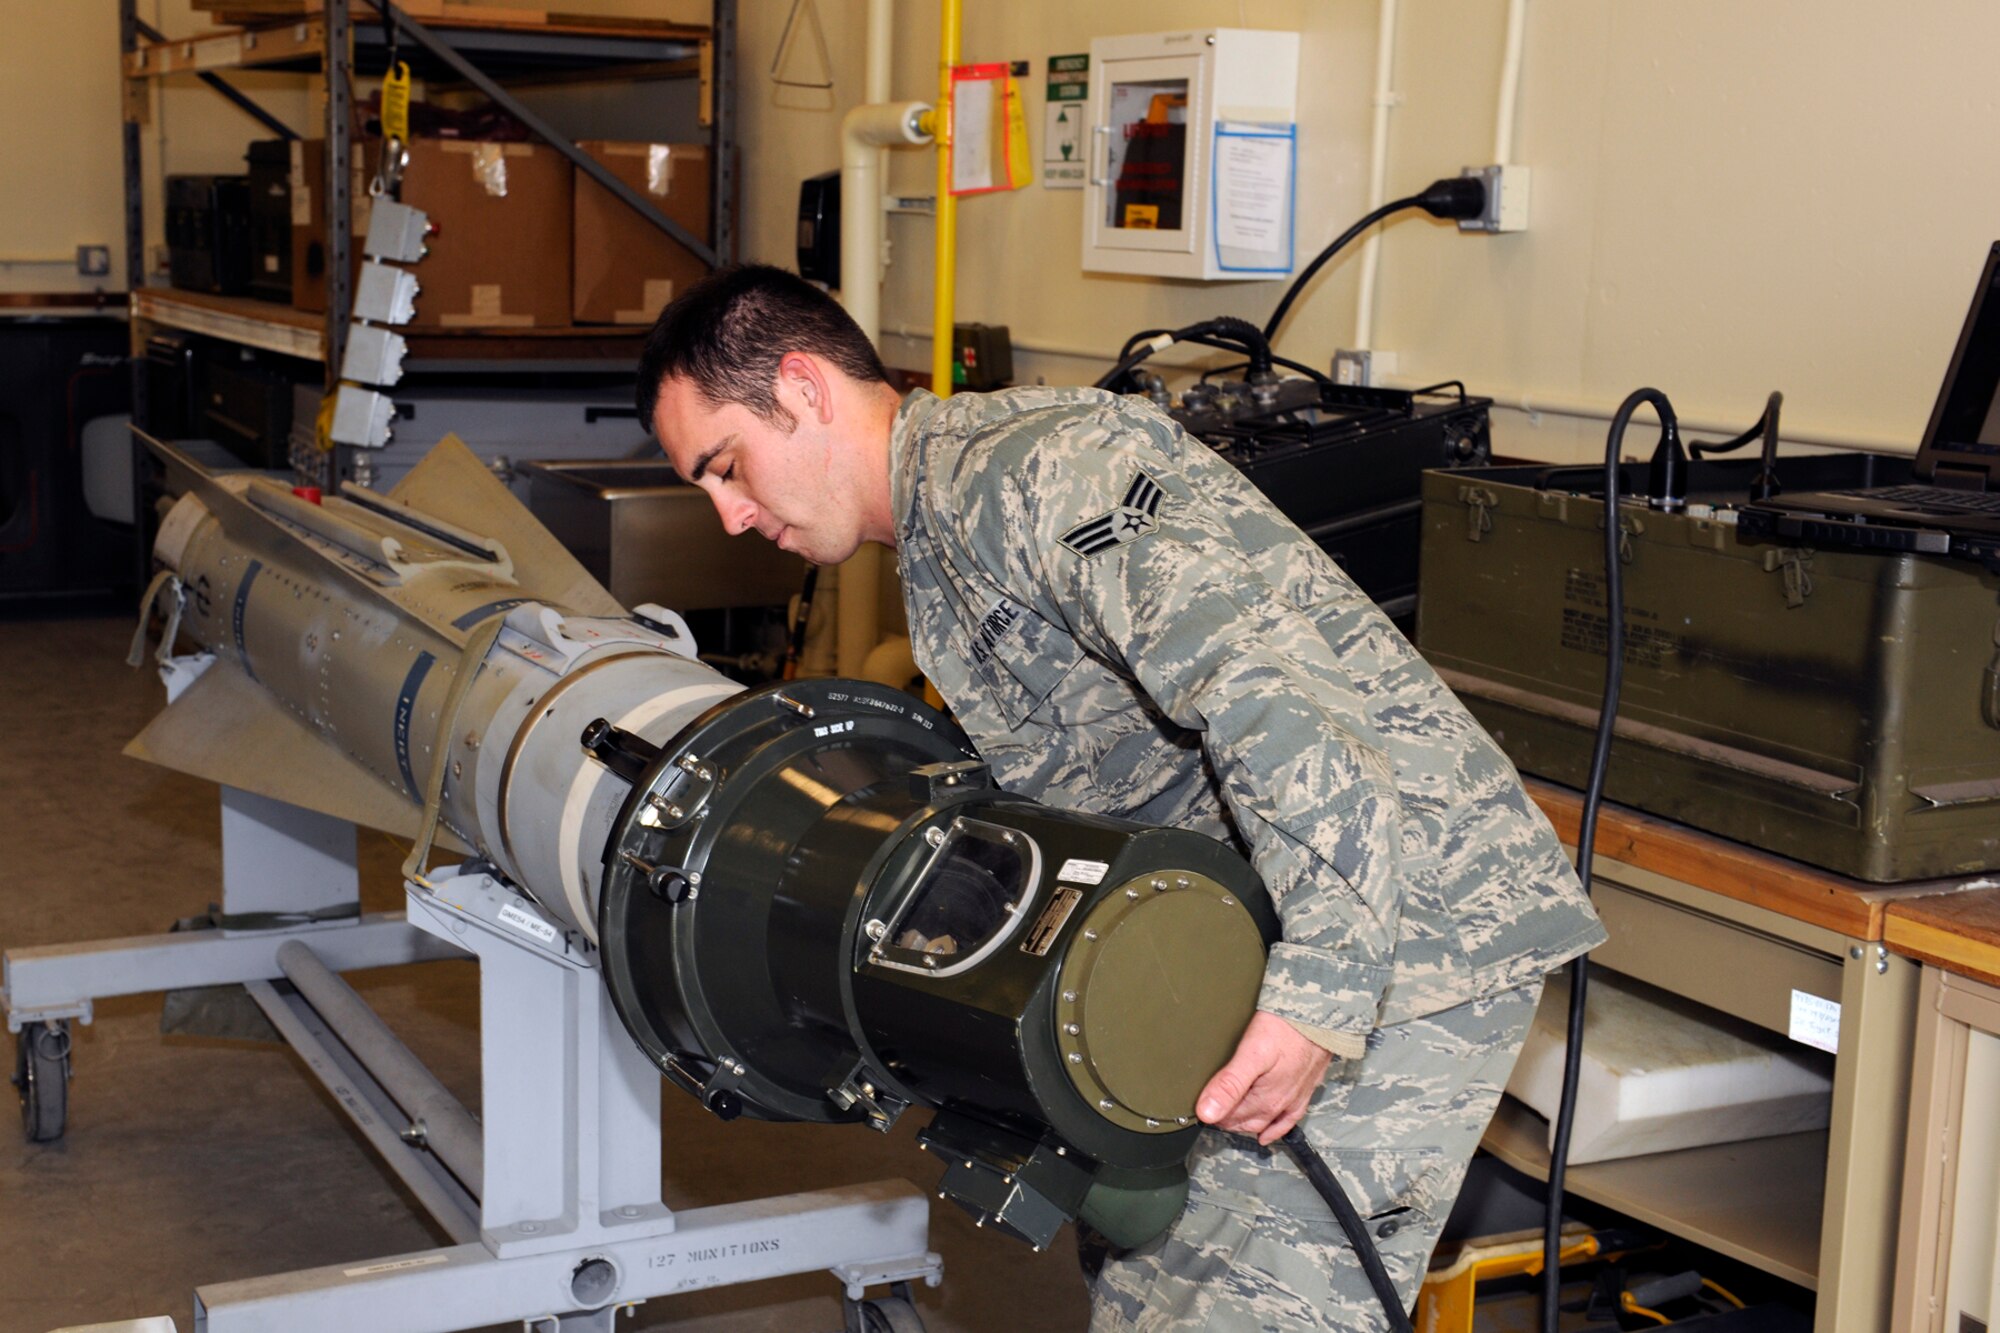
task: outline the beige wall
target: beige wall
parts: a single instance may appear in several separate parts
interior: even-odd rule
[[[115,0],[0,0],[0,235],[0,259],[65,257],[61,264],[0,264],[0,291],[85,291],[126,286],[117,7]],[[160,180],[165,173],[241,173],[246,143],[269,132],[188,75],[151,88],[152,117],[142,136],[146,163],[148,236],[155,246],[161,241]],[[287,124],[309,134],[320,104],[301,77],[237,72],[226,76]],[[163,32],[181,37],[214,26],[182,0],[139,0],[139,16]],[[106,244],[112,248],[112,276],[107,279],[82,278],[74,271],[73,252],[81,244]]]
[[[1908,449],[1921,431],[1987,243],[2000,234],[2000,99],[1987,66],[2000,38],[2000,7],[1968,0],[1889,8],[1852,0],[1619,0],[1530,0],[1514,159],[1535,171],[1531,230],[1515,236],[1470,236],[1419,216],[1391,224],[1383,236],[1375,346],[1398,354],[1401,383],[1457,378],[1495,398],[1607,413],[1632,388],[1648,383],[1666,390],[1686,419],[1748,425],[1773,387],[1785,391],[1788,435]],[[1365,210],[1377,8],[1358,0],[1017,0],[966,4],[966,60],[1029,59],[1028,118],[1037,135],[1046,57],[1086,49],[1092,35],[1210,25],[1292,28],[1302,32],[1300,262]],[[1058,383],[1088,381],[1131,330],[1223,313],[1263,317],[1281,284],[1196,284],[1081,274],[1079,194],[1035,186],[1016,194],[968,199],[961,208],[960,318],[1008,324],[1019,342],[1090,349],[1095,358],[1019,354],[1016,371]],[[1387,178],[1392,197],[1491,157],[1506,11],[1503,0],[1403,0]],[[743,5],[746,254],[788,263],[796,180],[837,164],[837,114],[859,98],[861,0],[818,0],[838,76],[831,110],[772,84],[765,72],[789,3],[749,0]],[[927,366],[928,342],[888,331],[929,331],[931,223],[923,218],[892,218],[895,263],[884,296],[885,355],[898,365]],[[1279,350],[1321,364],[1354,336],[1358,252],[1338,261],[1291,317]],[[1602,451],[1603,422],[1547,412],[1496,415],[1500,447],[1540,457],[1591,457]],[[935,89],[936,5],[899,0],[894,96],[926,97]],[[896,186],[929,192],[929,162],[898,153]]]
[[[1463,377],[1474,391],[1546,410],[1497,414],[1500,446],[1539,457],[1593,456],[1601,447],[1602,415],[1642,382],[1664,388],[1689,420],[1748,424],[1772,387],[1785,391],[1788,435],[1907,449],[1922,427],[1985,245],[2000,233],[2000,100],[1986,66],[2000,39],[2000,5],[1960,0],[1889,9],[1855,0],[1529,0],[1514,160],[1534,169],[1532,224],[1525,235],[1471,236],[1416,216],[1383,232],[1375,346],[1397,354],[1400,383]],[[1300,260],[1365,209],[1377,7],[1364,0],[968,0],[966,59],[1030,59],[1029,122],[1037,137],[1046,57],[1086,49],[1092,35],[1206,25],[1290,28],[1302,33]],[[78,243],[108,243],[123,278],[114,0],[0,0],[0,259],[67,256]],[[1057,383],[1088,381],[1131,330],[1223,313],[1262,318],[1282,288],[1276,283],[1204,284],[1084,275],[1079,268],[1081,194],[1036,185],[1015,194],[968,199],[961,208],[960,318],[1008,324],[1021,344],[1082,350],[1084,357],[1022,351],[1016,370]],[[797,180],[838,164],[838,116],[859,98],[861,0],[816,0],[837,83],[831,94],[775,86],[767,73],[791,0],[740,0],[745,255],[790,262]],[[1387,176],[1393,195],[1492,156],[1505,0],[1402,0]],[[173,171],[234,170],[256,126],[190,80],[158,89],[147,154]],[[885,354],[898,365],[928,365],[932,222],[901,215],[889,222],[894,258],[884,298]],[[1358,248],[1327,271],[1288,323],[1280,350],[1317,364],[1354,339]],[[937,5],[898,0],[894,95],[928,98],[936,87]],[[304,129],[318,106],[303,80],[240,75],[280,115]],[[0,265],[0,291],[88,287],[67,267]],[[573,0],[566,7],[699,19],[700,0]],[[183,0],[141,0],[142,14],[176,35],[202,26]],[[922,151],[895,154],[895,188],[928,194],[932,164]]]

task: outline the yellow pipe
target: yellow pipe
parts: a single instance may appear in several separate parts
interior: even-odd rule
[[[932,391],[941,398],[952,394],[957,199],[951,192],[953,144],[952,125],[953,96],[952,71],[960,61],[962,10],[961,0],[941,0],[940,85],[935,118],[935,137],[938,147],[936,199],[935,286],[933,317]]]

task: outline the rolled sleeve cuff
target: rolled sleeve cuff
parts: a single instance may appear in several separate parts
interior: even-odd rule
[[[1287,1023],[1302,1036],[1336,1058],[1346,1060],[1358,1060],[1366,1054],[1365,1037],[1311,1026],[1292,1019],[1285,1019]]]
[[[1347,956],[1281,941],[1271,946],[1257,1007],[1285,1019],[1309,1039],[1341,1058],[1360,1058],[1367,1035],[1374,1029],[1383,991],[1390,979],[1390,968],[1359,962]]]

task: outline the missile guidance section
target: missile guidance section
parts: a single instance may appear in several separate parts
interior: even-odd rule
[[[1185,1198],[1184,1162],[1196,1134],[1195,1095],[1230,1055],[1252,1013],[1275,923],[1261,882],[1238,855],[1205,836],[1050,808],[997,790],[957,726],[909,695],[880,686],[836,680],[793,683],[727,699],[657,751],[609,726],[592,727],[585,744],[633,782],[608,844],[597,928],[606,982],[622,1021],[667,1077],[720,1115],[890,1125],[911,1104],[936,1108],[920,1139],[949,1163],[944,1190],[981,1220],[1041,1247],[1067,1219],[1081,1215],[1122,1246],[1143,1242],[1172,1222]]]

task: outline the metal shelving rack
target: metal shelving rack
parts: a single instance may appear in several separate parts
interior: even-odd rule
[[[420,21],[387,0],[312,0],[300,16],[181,39],[166,39],[138,19],[135,0],[120,0],[126,241],[132,324],[133,417],[143,427],[150,423],[144,350],[149,329],[168,326],[324,364],[326,392],[334,392],[352,312],[352,79],[357,52],[384,56],[394,44],[422,78],[438,73],[482,92],[564,156],[711,266],[730,261],[736,250],[735,78],[736,0],[713,0],[710,26],[504,22],[460,20],[434,7]],[[192,73],[280,137],[299,137],[218,74],[231,68],[324,74],[328,307],[322,316],[250,298],[214,296],[146,285],[142,131],[148,117],[150,80]],[[524,77],[540,83],[599,78],[699,77],[702,85],[701,120],[710,134],[712,246],[675,224],[505,90],[501,80]],[[641,334],[610,329],[564,328],[489,336],[410,333],[409,369],[601,370],[631,366]],[[147,563],[151,484],[148,456],[140,447],[134,470],[142,584]],[[324,483],[339,475],[339,458],[329,454]]]

